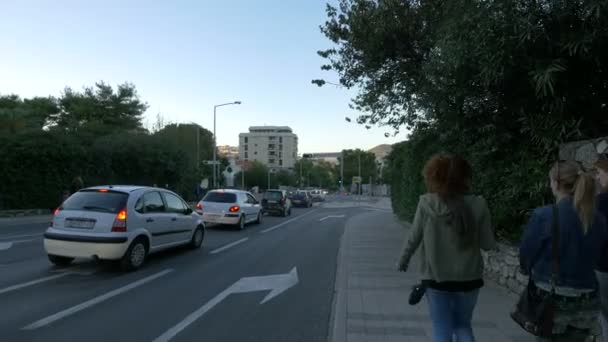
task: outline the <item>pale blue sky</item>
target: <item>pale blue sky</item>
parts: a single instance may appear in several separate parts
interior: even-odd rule
[[[24,97],[53,95],[58,96],[66,85],[78,90],[101,79],[113,85],[127,81],[135,84],[142,99],[151,106],[145,116],[151,124],[159,110],[168,122],[196,122],[211,130],[213,126],[213,105],[240,99],[243,105],[218,108],[218,144],[238,145],[238,134],[255,125],[289,125],[300,138],[300,152],[336,151],[345,148],[370,148],[378,144],[396,142],[405,139],[405,131],[396,137],[384,138],[384,132],[393,132],[389,127],[368,129],[344,120],[345,115],[355,118],[358,114],[348,108],[349,100],[354,92],[332,86],[318,87],[310,83],[311,79],[324,77],[331,81],[332,75],[319,70],[323,61],[315,52],[332,46],[318,28],[325,19],[325,0],[258,0],[144,1],[20,1],[2,1],[0,8],[0,94],[15,93]]]

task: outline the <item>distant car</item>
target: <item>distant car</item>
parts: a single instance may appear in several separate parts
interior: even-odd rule
[[[312,207],[313,203],[312,198],[309,192],[304,190],[300,190],[295,193],[291,199],[292,205],[295,207],[304,207],[308,208]]]
[[[137,186],[100,186],[83,189],[70,196],[55,210],[53,219],[44,235],[44,247],[51,262],[59,266],[66,266],[76,258],[87,257],[110,260],[120,260],[121,266],[126,270],[133,270],[142,266],[148,254],[180,245],[189,245],[193,248],[200,248],[205,234],[205,226],[200,216],[192,210],[180,196],[166,189]]]
[[[254,223],[258,224],[262,222],[262,208],[258,200],[249,192],[239,190],[225,189],[223,190],[213,190],[207,193],[203,199],[196,205],[196,211],[202,214],[204,222],[209,223],[232,225],[237,227],[242,231],[248,223]]]
[[[264,212],[280,215],[284,217],[290,215],[291,215],[291,201],[288,197],[287,191],[283,190],[267,190],[264,194],[262,200],[262,207]]]
[[[312,197],[313,201],[324,201],[325,199],[325,194],[322,190],[316,189],[312,190],[311,189],[310,193]]]

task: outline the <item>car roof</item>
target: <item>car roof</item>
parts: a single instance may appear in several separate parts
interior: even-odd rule
[[[247,191],[235,189],[215,189],[213,190],[208,191],[211,192],[217,192],[234,193],[250,193]]]
[[[99,186],[88,187],[80,190],[96,190],[105,189],[114,191],[125,192],[129,193],[132,192],[139,190],[146,189],[153,189],[171,191],[167,189],[151,187],[134,185],[101,185]]]

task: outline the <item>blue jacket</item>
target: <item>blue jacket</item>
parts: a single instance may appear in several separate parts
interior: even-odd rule
[[[572,198],[564,198],[558,204],[560,236],[560,271],[557,281],[557,286],[585,289],[591,289],[598,288],[594,271],[604,246],[608,240],[608,232],[605,219],[596,211],[593,222],[586,235],[582,232],[582,224],[574,207]],[[551,231],[552,231],[553,211],[552,206],[545,206],[534,210],[523,237],[520,247],[520,262],[523,269],[528,270],[532,265],[532,280],[551,283],[552,260]]]
[[[599,212],[605,219],[608,225],[608,192],[604,192],[597,196],[597,209]],[[597,269],[602,272],[608,272],[608,243],[602,251],[602,253],[598,262]]]

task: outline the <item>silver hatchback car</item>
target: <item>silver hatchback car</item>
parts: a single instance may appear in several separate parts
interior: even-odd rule
[[[245,191],[239,190],[228,189],[226,190],[213,190],[207,193],[201,201],[196,205],[196,211],[203,215],[203,220],[207,223],[223,224],[237,226],[240,230],[244,229],[246,224],[251,222],[259,224],[262,220],[262,208],[259,201],[250,193]]]
[[[44,247],[51,262],[60,266],[68,265],[77,257],[113,260],[120,260],[122,267],[126,270],[133,270],[140,267],[148,254],[180,245],[189,245],[193,248],[199,248],[202,244],[205,233],[205,225],[200,216],[192,210],[180,196],[166,189],[137,186],[99,186],[80,190],[65,200],[61,206],[55,210],[53,220],[44,235]]]

